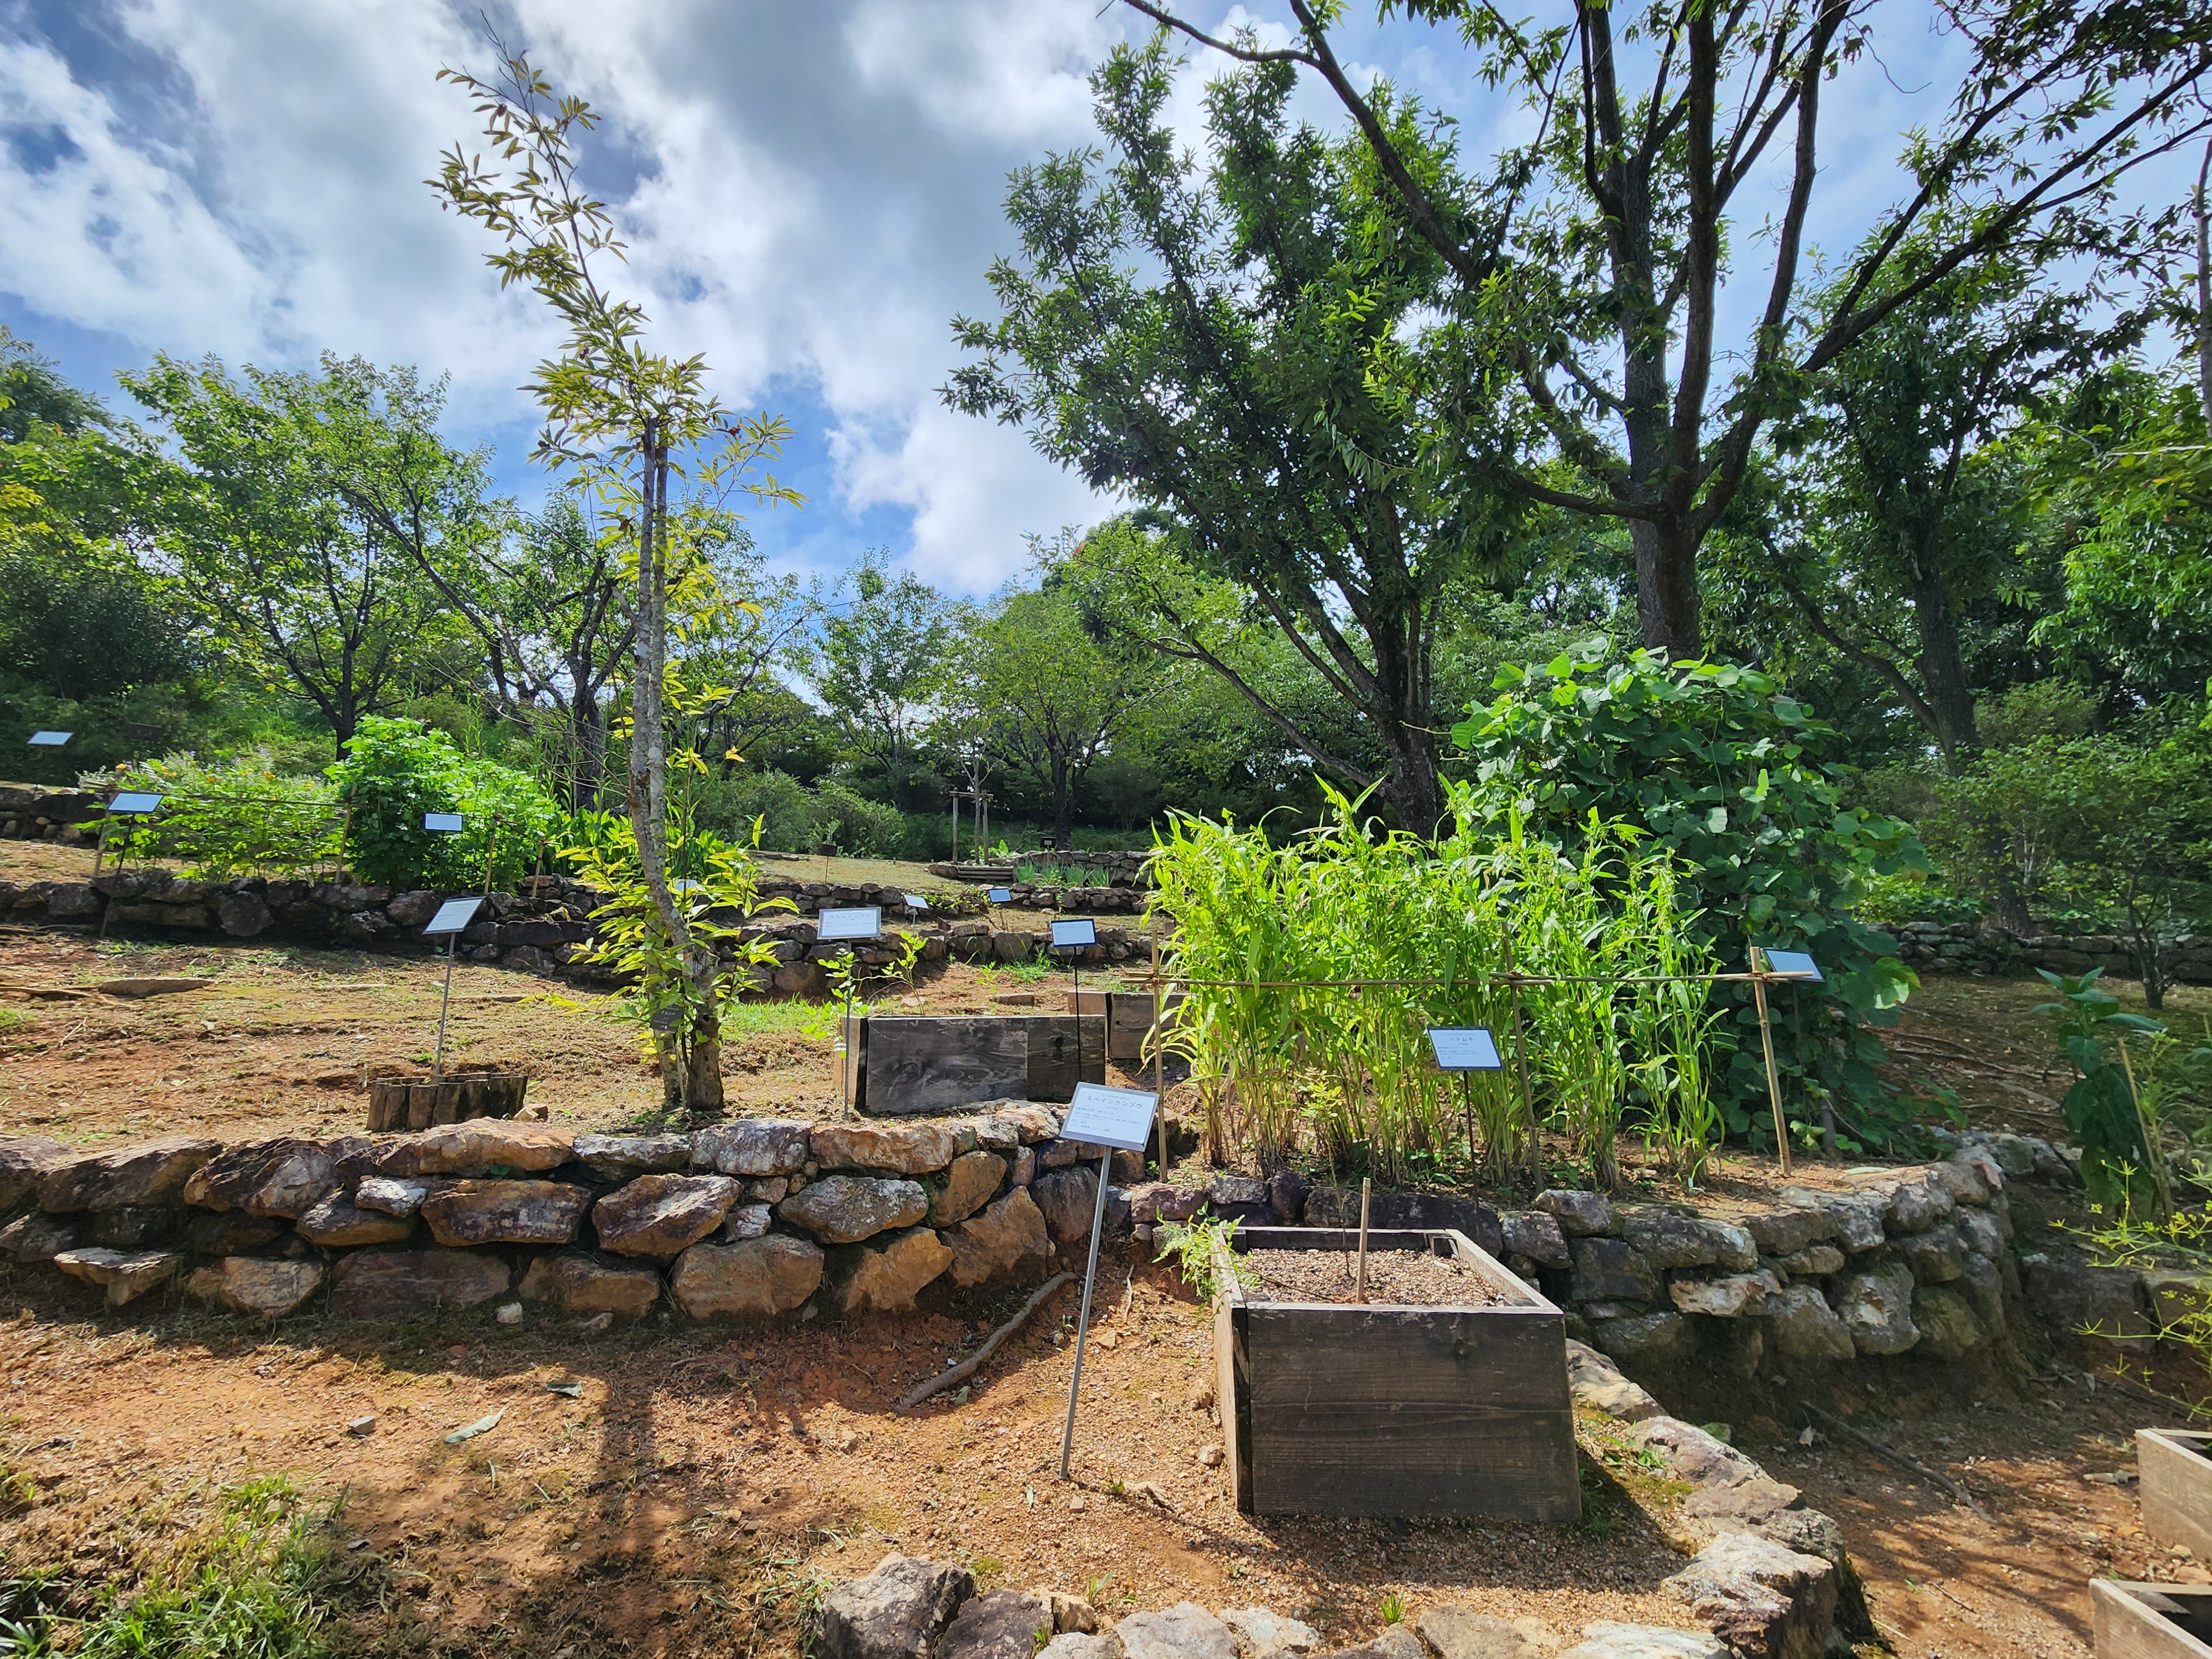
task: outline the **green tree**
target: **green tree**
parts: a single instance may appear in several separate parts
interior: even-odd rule
[[[1779,0],[1771,6],[1718,9],[1692,0],[1657,0],[1623,10],[1581,0],[1569,21],[1517,22],[1486,0],[1387,0],[1382,13],[1455,27],[1473,51],[1477,79],[1520,97],[1531,118],[1465,185],[1415,141],[1388,87],[1367,87],[1344,65],[1330,37],[1344,9],[1319,0],[1290,0],[1295,40],[1281,49],[1211,36],[1155,0],[1126,0],[1138,12],[1245,63],[1299,67],[1320,79],[1348,111],[1411,226],[1449,266],[1453,321],[1465,340],[1467,372],[1518,393],[1575,477],[1551,477],[1516,461],[1512,429],[1468,432],[1494,476],[1539,501],[1628,524],[1634,548],[1639,623],[1645,644],[1694,658],[1704,643],[1698,554],[1753,468],[1758,435],[1820,375],[1850,372],[1849,354],[1882,320],[1993,252],[2024,241],[2048,241],[2124,259],[2177,252],[2182,234],[2179,207],[2128,199],[2129,175],[2212,129],[2199,87],[2212,65],[2212,14],[2194,0],[1948,0],[1942,12],[1971,47],[1942,121],[1902,135],[1903,191],[1817,295],[1805,293],[1806,235],[1820,176],[1827,83],[1866,52],[1912,49],[1868,0]],[[1377,371],[1416,386],[1426,378],[1383,342]],[[1779,201],[1759,184],[1783,145],[1793,151]],[[1757,303],[1723,307],[1723,271]],[[1723,318],[1748,310],[1745,337],[1727,340]],[[1899,11],[1895,28],[1918,32],[1922,19]]]
[[[891,574],[885,549],[869,550],[843,579],[843,592],[826,607],[820,628],[818,694],[854,750],[895,773],[908,759],[918,733],[929,719],[928,690],[942,678],[945,656],[960,619],[957,607],[911,573]]]
[[[362,718],[395,707],[441,635],[438,599],[411,552],[362,501],[371,489],[415,489],[428,496],[453,473],[471,471],[434,434],[442,389],[422,385],[414,372],[325,356],[320,372],[278,373],[246,366],[239,380],[211,356],[195,367],[161,354],[149,368],[119,377],[174,442],[184,464],[164,479],[155,507],[157,549],[179,585],[233,654],[270,684],[311,703],[329,724],[341,752]]]
[[[1363,143],[1334,141],[1288,118],[1293,75],[1281,64],[1228,75],[1206,89],[1207,164],[1182,151],[1164,113],[1178,64],[1158,40],[1143,51],[1118,50],[1091,77],[1097,117],[1113,157],[1079,150],[1018,171],[1006,204],[1023,253],[991,267],[1000,319],[955,323],[970,357],[943,393],[951,406],[1027,426],[1037,447],[1102,489],[1126,491],[1151,510],[1146,520],[1093,540],[1084,562],[1094,613],[1133,640],[1214,671],[1316,764],[1361,788],[1379,781],[1401,823],[1428,834],[1442,815],[1431,663],[1446,589],[1501,551],[1515,516],[1498,491],[1469,475],[1454,398],[1379,397],[1369,381],[1371,354],[1402,332],[1419,337],[1424,310],[1443,297],[1443,264],[1412,228]],[[1241,635],[1272,630],[1356,719],[1376,757],[1353,754],[1267,692],[1240,664]],[[1421,145],[1411,111],[1383,112],[1401,147]]]
[[[718,1114],[726,1105],[720,1065],[721,966],[715,941],[677,900],[668,871],[670,727],[667,705],[671,611],[695,603],[684,590],[712,577],[701,550],[727,538],[732,496],[798,505],[800,496],[759,469],[780,453],[789,428],[775,418],[733,416],[708,389],[702,357],[675,358],[647,347],[643,307],[617,296],[604,280],[607,265],[623,261],[624,246],[608,210],[580,180],[577,143],[599,120],[585,100],[559,95],[523,53],[509,53],[495,41],[501,65],[491,81],[452,68],[438,71],[471,95],[495,159],[520,164],[510,172],[453,146],[432,185],[444,206],[484,226],[502,245],[486,258],[505,284],[524,283],[547,302],[567,331],[560,354],[538,363],[529,385],[545,416],[536,457],[594,496],[601,512],[623,526],[635,592],[628,793],[639,882],[666,946],[641,957],[680,973],[681,994],[647,988],[680,1015],[660,1046],[663,1079],[672,1100],[694,1114]]]

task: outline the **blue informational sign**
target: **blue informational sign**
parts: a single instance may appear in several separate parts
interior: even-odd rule
[[[68,744],[73,735],[73,732],[58,731],[40,731],[34,732],[28,740],[30,746],[61,747]]]
[[[1761,954],[1765,960],[1766,971],[1775,976],[1799,980],[1823,981],[1823,975],[1812,956],[1807,952],[1762,950]]]
[[[1448,1071],[1501,1070],[1504,1066],[1489,1028],[1429,1028],[1427,1032],[1439,1069]]]
[[[823,941],[842,939],[871,939],[881,936],[881,907],[827,908],[820,912],[817,922],[817,939]]]
[[[989,902],[994,904],[1003,905],[1011,903],[1012,896],[1010,889],[1002,887],[988,889],[988,896]]]
[[[160,793],[141,792],[119,792],[107,805],[106,811],[112,816],[130,816],[150,813],[158,808],[163,798]]]
[[[464,828],[463,815],[453,812],[425,812],[422,826],[426,831],[435,833],[461,833]]]
[[[434,936],[459,933],[468,927],[483,902],[480,896],[447,900],[423,929],[424,935]]]
[[[1144,1151],[1149,1139],[1158,1099],[1157,1093],[1084,1083],[1078,1085],[1060,1136],[1062,1140],[1127,1151]]]
[[[1076,920],[1055,921],[1051,923],[1051,944],[1054,948],[1066,948],[1092,945],[1097,943],[1095,921],[1088,918]]]

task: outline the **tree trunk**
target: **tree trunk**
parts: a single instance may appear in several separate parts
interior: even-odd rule
[[[1936,560],[1926,556],[1916,560],[1916,579],[1912,595],[1923,697],[1935,723],[1934,735],[1944,754],[1947,769],[1955,776],[1979,756],[1980,747],[1974,704],[1947,582]]]
[[[1384,735],[1390,756],[1391,769],[1382,790],[1402,829],[1426,839],[1433,836],[1443,815],[1443,792],[1433,741],[1422,732],[1405,726],[1385,729]]]
[[[569,714],[570,739],[574,761],[570,782],[571,809],[580,811],[596,804],[605,776],[605,730],[600,701],[595,692],[581,689],[586,682],[570,665],[572,690]]]
[[[1629,524],[1636,569],[1638,624],[1644,646],[1665,652],[1669,662],[1702,656],[1701,603],[1696,570],[1697,542],[1686,527],[1664,518],[1658,520],[1632,520]]]
[[[1056,848],[1064,853],[1071,848],[1074,781],[1071,769],[1064,760],[1055,757],[1051,766],[1054,799],[1054,836]]]

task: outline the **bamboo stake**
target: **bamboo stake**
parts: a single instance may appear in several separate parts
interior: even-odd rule
[[[1755,945],[1749,950],[1754,969],[1752,977],[1781,1170],[1785,1176],[1791,1173],[1790,1146],[1769,1022],[1765,989],[1765,952]]]
[[[896,1409],[903,1413],[975,1371],[1010,1335],[1021,1328],[1036,1309],[1074,1278],[1071,1272],[1061,1272],[1039,1288],[1014,1316],[997,1329],[969,1358],[910,1390],[896,1402]]]
[[[1362,1304],[1366,1304],[1366,1268],[1371,1188],[1371,1178],[1363,1176],[1361,1197],[1360,1228],[1358,1238],[1356,1277],[1356,1300]]]

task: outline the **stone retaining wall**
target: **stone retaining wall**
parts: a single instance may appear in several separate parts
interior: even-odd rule
[[[163,872],[125,868],[80,881],[0,882],[0,916],[18,923],[43,921],[180,938],[265,939],[359,948],[427,951],[434,947],[420,934],[444,895],[333,881],[250,877],[227,881],[190,880]],[[921,960],[1025,962],[1048,946],[1049,933],[999,928],[988,920],[907,907],[901,889],[766,878],[759,884],[762,898],[788,900],[792,911],[764,911],[746,921],[735,944],[764,939],[775,948],[775,963],[754,972],[756,990],[817,994],[828,987],[823,963],[844,956],[848,945],[819,945],[813,919],[825,907],[880,905],[892,929],[885,943],[859,947],[860,961],[878,967],[895,961],[895,940],[908,934],[921,940]],[[612,982],[606,971],[580,959],[594,930],[590,916],[603,896],[564,877],[527,879],[516,893],[492,893],[476,922],[459,938],[463,958],[592,983]],[[1124,962],[1145,950],[1141,933],[1107,926],[1080,954],[1085,963]]]
[[[2136,969],[2123,939],[2114,935],[2014,934],[1995,928],[1966,923],[1910,922],[1891,930],[1899,941],[1900,958],[1917,971],[2026,977],[2036,968],[2073,975],[2099,966],[2113,977],[2135,978]],[[2169,979],[2180,983],[2212,984],[2212,938],[2186,934],[2177,941],[2166,963]]]

